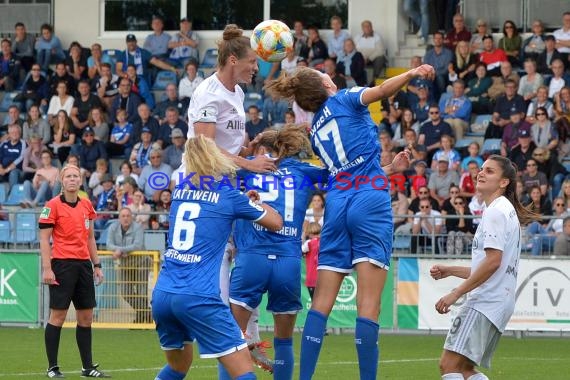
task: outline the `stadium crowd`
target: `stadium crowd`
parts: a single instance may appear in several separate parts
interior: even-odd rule
[[[570,60],[570,11],[562,15],[562,27],[547,35],[540,20],[532,22],[532,34],[523,37],[514,21],[505,20],[500,40],[491,35],[485,20],[477,20],[472,32],[461,14],[454,14],[452,29],[434,33],[423,57],[412,57],[410,67],[428,63],[436,69],[436,80],[415,79],[393,97],[382,100],[378,131],[383,163],[389,163],[397,152],[410,148],[413,163],[405,188],[393,187],[394,214],[411,216],[396,220],[396,234],[415,235],[410,248],[413,254],[432,243],[439,252],[462,253],[475,229],[483,207],[474,187],[474,178],[487,154],[498,153],[513,160],[520,169],[518,188],[527,205],[550,219],[527,226],[529,252],[539,255],[543,248],[551,251],[557,237],[563,236],[562,220],[570,214]],[[104,229],[115,216],[104,213],[129,207],[143,229],[168,229],[167,215],[140,215],[152,211],[169,212],[172,190],[149,187],[149,178],[156,172],[167,173],[175,183],[187,134],[186,112],[193,92],[206,74],[199,61],[199,39],[188,18],[180,19],[180,30],[171,35],[163,31],[164,21],[154,16],[150,23],[152,31],[140,46],[134,34],[126,34],[124,50],[111,54],[96,42],[87,48],[73,41],[66,51],[50,25],[43,25],[38,39],[27,32],[24,23],[16,23],[13,38],[1,40],[0,71],[0,90],[5,92],[3,104],[7,104],[7,114],[0,126],[0,181],[8,194],[24,183],[23,207],[36,208],[60,191],[59,166],[72,161],[82,167],[84,195],[90,199],[99,215],[96,229]],[[296,48],[280,63],[272,64],[260,60],[256,82],[245,89],[248,118],[245,128],[250,140],[267,128],[293,123],[310,123],[312,116],[286,101],[264,95],[263,85],[283,71],[291,72],[299,66],[310,66],[327,73],[339,88],[368,85],[382,76],[390,59],[381,36],[369,20],[362,21],[360,31],[345,31],[341,17],[335,16],[330,19],[331,33],[324,39],[316,26],[304,26],[300,19],[292,24]],[[123,160],[119,172],[113,174],[109,159]],[[169,82],[159,91],[154,91],[165,77]],[[431,237],[444,234],[448,237],[432,242]],[[455,218],[437,218],[447,214]]]

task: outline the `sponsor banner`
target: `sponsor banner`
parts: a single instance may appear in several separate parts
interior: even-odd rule
[[[328,320],[327,326],[330,328],[354,328],[357,315],[356,300],[357,282],[356,273],[345,276],[331,313]],[[393,291],[394,287],[393,272],[391,269],[388,274],[382,297],[380,324],[381,328],[393,328]],[[303,259],[302,272],[302,288],[301,301],[304,309],[298,314],[296,322],[296,327],[303,327],[307,313],[311,306],[311,300],[307,289],[305,286],[305,266]],[[260,311],[259,326],[273,326],[273,316],[266,311],[267,300],[267,296],[265,295],[260,305]]]
[[[39,259],[37,253],[0,253],[0,323],[9,322],[37,323],[39,319],[38,308],[39,310]]]
[[[564,260],[521,259],[519,263],[515,310],[506,330],[537,330],[570,331],[570,261]],[[448,329],[454,316],[464,301],[464,297],[460,298],[449,314],[441,315],[435,310],[435,304],[441,297],[449,292],[463,280],[454,277],[435,281],[429,276],[429,269],[434,265],[447,265],[470,266],[470,260],[420,260],[418,265],[419,275],[419,296],[418,329]]]

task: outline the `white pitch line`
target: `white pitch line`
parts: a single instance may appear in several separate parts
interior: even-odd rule
[[[565,358],[539,358],[517,357],[496,357],[495,359],[503,360],[522,361],[565,361],[569,359]],[[440,358],[420,358],[416,359],[402,359],[380,360],[380,364],[388,364],[418,362],[438,361]],[[164,367],[150,367],[148,368],[134,368],[112,369],[107,369],[103,372],[114,373],[127,372],[158,371]],[[357,365],[358,361],[338,361],[334,362],[319,362],[318,365],[336,366]],[[36,376],[45,375],[45,372],[37,372],[35,373],[0,373],[0,377],[16,376]],[[200,369],[211,369],[218,368],[217,365],[197,365],[192,367],[190,371]],[[78,374],[82,371],[65,371],[66,374]],[[296,368],[299,363],[295,363]]]

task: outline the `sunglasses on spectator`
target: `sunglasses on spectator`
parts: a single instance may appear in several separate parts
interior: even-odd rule
[[[420,209],[427,209],[431,206],[420,206]]]
[[[562,207],[565,205],[562,203],[556,203],[555,206],[558,207]]]
[[[460,205],[464,205],[464,203],[462,202],[455,202],[454,205],[459,206]]]
[[[437,111],[430,111],[429,114],[439,114],[439,112]]]

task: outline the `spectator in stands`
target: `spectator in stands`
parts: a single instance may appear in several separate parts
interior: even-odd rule
[[[514,147],[520,143],[519,139],[526,139],[531,140],[531,125],[524,120],[520,111],[516,110],[511,112],[510,121],[504,128],[501,145],[501,155],[505,157],[511,152]]]
[[[266,120],[259,117],[260,110],[256,105],[252,105],[247,109],[249,120],[245,124],[245,128],[249,141],[254,141],[255,137],[269,127],[269,126]]]
[[[295,51],[295,55],[308,59],[308,54],[309,50],[308,45],[308,36],[304,32],[304,26],[303,22],[299,20],[294,20],[293,34]]]
[[[57,95],[57,87],[60,82],[65,82],[67,89],[67,94],[72,95],[75,91],[76,87],[75,80],[66,70],[65,62],[58,62],[55,66],[55,70],[50,77],[48,84],[49,90],[48,96],[51,97]]]
[[[106,116],[102,109],[97,107],[90,110],[88,117],[88,126],[94,130],[95,136],[95,140],[100,141],[103,143],[107,143],[109,136],[109,127],[106,120]]]
[[[78,95],[75,99],[70,115],[74,126],[78,131],[82,131],[89,123],[88,117],[91,110],[95,108],[101,108],[102,104],[99,98],[90,92],[90,86],[88,80],[84,79],[78,82],[78,87],[77,91]]]
[[[36,56],[36,61],[41,67],[44,72],[48,72],[50,64],[63,61],[65,57],[61,43],[58,37],[54,35],[52,26],[48,24],[43,24],[40,29],[41,31],[41,35],[37,40],[35,44]]]
[[[434,253],[439,253],[438,245],[436,244],[436,240],[441,233],[444,222],[440,217],[440,212],[433,210],[428,199],[421,199],[419,203],[420,211],[416,213],[413,219],[412,230],[411,253],[417,254],[422,252],[418,251],[418,247],[422,250],[427,249],[430,244]]]
[[[125,177],[119,185],[117,191],[117,200],[120,208],[126,207],[134,202],[134,193],[138,188],[137,182],[131,177]]]
[[[521,59],[524,61],[529,58],[534,60],[536,63],[540,54],[545,51],[546,46],[545,41],[544,26],[541,20],[534,20],[531,27],[532,31],[532,35],[525,39],[522,44],[521,49]]]
[[[517,112],[521,113],[521,119],[527,109],[523,98],[516,93],[517,86],[514,80],[510,79],[506,81],[505,88],[505,94],[498,97],[493,111],[492,118],[485,132],[485,139],[496,138],[502,138],[504,127],[510,123],[511,123],[511,114]]]
[[[14,102],[20,104],[19,108],[23,111],[29,111],[32,105],[37,105],[42,107],[43,113],[47,112],[48,98],[48,86],[46,78],[42,75],[40,67],[38,64],[33,64],[31,68],[30,74],[23,84],[22,91],[14,98]]]
[[[295,56],[295,51],[294,49],[286,52],[285,58],[281,61],[280,66],[280,70],[289,73],[287,74],[292,74],[297,68],[297,63],[300,57],[296,55]]]
[[[185,67],[185,71],[186,75],[180,80],[178,90],[178,96],[181,100],[189,102],[197,86],[205,79],[198,75],[198,64],[195,60],[190,60]]]
[[[448,74],[448,67],[453,57],[453,53],[443,45],[444,38],[442,32],[435,32],[433,36],[433,43],[434,47],[426,52],[423,60],[424,64],[428,64],[434,67],[436,72],[435,87],[436,93],[433,95],[437,98],[446,91],[446,87]]]
[[[522,39],[515,24],[512,20],[506,20],[504,23],[502,33],[503,31],[503,37],[499,40],[498,47],[502,49],[505,53],[508,59],[512,66],[516,67],[520,67],[520,63],[519,58],[521,51]]]
[[[10,92],[17,88],[20,82],[21,61],[12,53],[12,43],[7,39],[3,39],[0,44],[1,49],[0,62],[0,89]]]
[[[552,215],[552,204],[544,194],[542,194],[542,186],[534,185],[530,185],[529,189],[528,187],[529,200],[524,206],[531,211],[541,215],[542,216],[548,216]],[[543,219],[542,223],[547,223],[547,219]],[[524,175],[523,177],[523,182],[525,182]],[[531,184],[531,181],[527,182]]]
[[[328,57],[335,59],[343,55],[344,42],[351,37],[348,31],[342,29],[342,19],[337,15],[331,17],[330,21],[330,25],[332,32],[332,34],[329,39],[328,48]]]
[[[67,93],[67,87],[65,82],[59,82],[56,88],[57,90],[57,95],[52,96],[50,100],[48,109],[47,114],[49,123],[53,126],[56,122],[56,117],[61,110],[65,111],[66,115],[70,115],[75,101],[73,97]]]
[[[514,80],[517,90],[520,79],[518,74],[512,70],[512,64],[508,61],[504,61],[500,63],[500,75],[492,77],[493,82],[491,86],[488,91],[490,97],[492,101],[496,101],[499,97],[505,94],[506,90],[506,85],[507,81]]]
[[[132,212],[134,217],[135,217],[134,221],[144,230],[149,228],[149,222],[151,209],[150,205],[145,202],[144,193],[137,187],[133,194],[133,202],[127,206]]]
[[[76,82],[87,78],[87,63],[86,59],[82,54],[82,46],[77,42],[75,41],[70,44],[69,52],[69,56],[65,60],[66,69],[69,75],[73,77]]]
[[[24,200],[20,205],[24,208],[34,208],[50,199],[56,195],[55,190],[59,175],[59,169],[53,166],[52,165],[53,154],[47,149],[41,150],[41,166],[37,168],[32,181],[26,180],[24,183]]]
[[[130,177],[135,180],[135,185],[138,189],[138,183],[137,185],[138,178],[139,178],[137,174],[133,172],[133,168],[128,160],[126,160],[121,163],[120,168],[120,174],[116,176],[115,185],[118,186],[128,177]]]
[[[98,97],[104,104],[106,109],[110,110],[112,106],[114,100],[117,96],[119,92],[119,76],[112,74],[112,66],[108,63],[104,62],[99,65],[100,76],[96,83],[96,88]]]
[[[20,114],[19,107],[13,104],[8,109],[8,113],[5,118],[2,127],[0,127],[0,142],[8,138],[7,136],[8,128],[11,124],[16,124],[22,127],[23,122],[20,118]]]
[[[29,140],[23,139],[26,141],[27,147],[24,152],[23,165],[22,163],[23,179],[26,180],[32,180],[38,168],[42,167],[41,152],[47,148],[43,145],[40,137],[36,135],[32,135]]]
[[[95,164],[95,170],[90,173],[91,174],[88,181],[88,188],[90,191],[91,197],[94,198],[98,196],[103,192],[103,188],[102,183],[104,176],[109,175],[109,162],[105,159],[98,159]],[[87,174],[87,170],[82,168],[85,174]]]
[[[119,109],[125,110],[127,114],[127,119],[129,123],[135,123],[139,118],[137,110],[139,105],[142,103],[141,98],[136,94],[132,92],[132,82],[127,78],[121,78],[119,81],[119,87],[118,96],[115,97],[112,103],[111,109],[109,114],[114,117]]]
[[[12,50],[15,55],[20,61],[25,72],[27,72],[31,69],[35,59],[35,51],[34,53],[36,39],[31,33],[27,33],[25,25],[21,22],[17,22],[15,25],[15,32],[13,36],[11,41],[12,45]]]
[[[499,48],[495,48],[493,39],[492,35],[487,35],[483,37],[483,52],[480,53],[479,56],[480,61],[486,64],[489,75],[496,76],[500,74],[500,68],[501,62],[507,61],[508,59],[505,51]]]
[[[265,120],[272,126],[279,126],[285,124],[285,113],[288,109],[289,105],[289,102],[280,98],[272,96],[266,96],[263,103],[262,112]]]
[[[378,33],[373,30],[372,22],[368,20],[364,20],[361,24],[362,34],[355,36],[354,41],[356,48],[363,56],[365,60],[365,65],[373,67],[373,79],[380,77],[382,71],[386,65],[386,48],[383,39]]]
[[[155,210],[160,213],[157,218],[158,228],[164,230],[169,230],[169,214],[171,206],[171,191],[167,189],[158,192],[158,199],[156,203]]]
[[[476,226],[480,223],[481,219],[480,217],[483,213],[486,208],[486,205],[484,201],[480,192],[476,192],[475,196],[473,196],[473,197],[469,203],[469,209],[472,215],[477,216],[473,219],[473,223],[475,227]],[[519,197],[519,199],[523,199],[521,198]]]
[[[527,162],[526,167],[526,171],[523,173],[521,178],[524,186],[525,191],[532,197],[531,191],[534,186],[539,190],[539,196],[543,196],[546,195],[548,188],[548,181],[545,173],[538,171],[538,166],[537,161],[531,158]]]
[[[160,147],[160,145],[156,143],[152,144],[152,131],[147,127],[143,127],[140,134],[140,142],[137,142],[134,146],[130,156],[129,161],[132,166],[131,170],[138,176],[146,165],[150,164],[150,155],[152,150]]]
[[[315,67],[322,64],[324,61],[324,59],[328,57],[328,49],[326,44],[320,37],[318,29],[316,26],[309,26],[307,30],[308,30],[308,37],[307,46],[309,50],[307,60],[310,67]]]
[[[545,85],[547,85],[549,89],[549,95],[548,95],[550,99],[555,99],[556,95],[562,88],[566,86],[570,86],[570,75],[566,74],[564,65],[562,60],[557,59],[552,61],[551,68],[553,75],[545,81]]]
[[[83,131],[82,144],[77,147],[74,152],[80,157],[80,162],[82,163],[82,167],[87,170],[86,177],[90,178],[90,173],[94,171],[96,166],[96,161],[100,159],[107,159],[108,155],[104,143],[95,139],[95,131],[91,127],[87,126]]]
[[[478,165],[478,168],[481,168],[484,162],[480,154],[480,146],[478,142],[474,141],[469,144],[467,150],[469,155],[465,157],[461,160],[460,170],[464,172],[468,171],[468,166],[471,161],[475,161]]]
[[[460,179],[459,186],[460,191],[459,195],[469,200],[475,195],[476,191],[477,175],[480,169],[479,163],[473,159],[468,162],[467,166],[467,170],[463,173]]]
[[[438,211],[440,210],[440,206],[438,202],[435,198],[431,197],[429,189],[427,185],[423,186],[419,186],[416,192],[417,196],[413,198],[408,209],[408,215],[414,215],[420,211],[420,201],[427,200],[430,204],[432,209]],[[420,166],[421,164],[419,161],[418,163]],[[425,167],[425,162],[423,164]]]
[[[468,42],[464,41],[459,41],[455,48],[453,58],[448,67],[448,77],[449,83],[453,84],[456,80],[461,79],[466,83],[475,76],[475,68],[478,61],[476,55],[470,52]]]
[[[444,157],[448,159],[449,166],[449,170],[458,172],[460,168],[461,158],[460,154],[453,147],[453,138],[449,135],[443,134],[440,139],[440,144],[441,148],[437,150],[433,156],[432,163],[431,167],[432,171],[436,171],[438,167],[440,158]]]
[[[562,187],[563,181],[568,177],[569,171],[558,161],[556,156],[547,149],[542,147],[537,147],[532,154],[532,158],[537,162],[538,170],[546,175],[549,183],[552,188],[552,195],[555,196],[559,194]]]
[[[324,72],[329,75],[329,76],[333,82],[337,87],[338,91],[347,87],[347,82],[344,76],[337,73],[337,66],[335,62],[332,58],[326,58],[324,61],[323,68]]]
[[[426,158],[429,166],[431,162],[431,158],[437,149],[441,148],[440,142],[441,136],[445,134],[452,136],[453,132],[450,125],[441,118],[439,107],[436,103],[429,106],[429,121],[426,121],[420,128],[420,132],[418,140],[418,145],[425,145],[428,155]]]
[[[141,132],[143,128],[149,129],[151,133],[151,141],[157,141],[159,137],[160,126],[158,120],[151,116],[151,111],[147,104],[141,103],[138,107],[137,111],[140,119],[136,121],[133,126],[133,134],[132,139],[133,145],[141,141]]]
[[[192,30],[192,22],[187,18],[185,17],[180,20],[180,31],[174,34],[168,43],[168,48],[170,49],[169,62],[173,62],[176,67],[186,67],[189,62],[198,62],[199,56],[199,52],[198,48],[199,42],[198,36],[196,32]]]
[[[417,35],[421,38],[419,45],[424,46],[427,42],[429,31],[430,24],[429,17],[430,12],[428,6],[429,0],[405,0],[403,4],[403,9],[407,16],[411,18],[415,25],[418,29]]]
[[[464,198],[458,196],[453,199],[452,206],[444,215],[455,216],[455,217],[445,219],[447,236],[446,245],[446,253],[449,255],[459,255],[464,254],[464,245],[469,243],[472,239],[475,230],[469,209]]]
[[[119,277],[121,285],[120,294],[135,312],[135,316],[134,323],[149,323],[152,321],[148,304],[148,279],[151,263],[150,257],[142,255],[140,256],[132,255],[133,251],[144,250],[143,239],[143,229],[140,224],[133,222],[133,214],[130,208],[124,207],[119,212],[119,222],[111,224],[109,228],[106,245],[107,249],[113,251],[113,258],[119,262]]]
[[[524,63],[524,69],[526,73],[521,79],[519,83],[518,92],[519,95],[523,96],[523,99],[528,103],[536,97],[537,89],[543,84],[543,80],[542,75],[536,72],[536,62],[532,59],[527,59]]]
[[[54,120],[53,129],[54,135],[53,144],[52,144],[54,152],[58,157],[62,165],[66,160],[70,152],[72,146],[75,144],[77,133],[66,111],[64,110],[59,110]]]
[[[492,79],[487,76],[487,72],[486,65],[482,63],[477,63],[475,70],[475,77],[469,81],[465,94],[471,102],[472,108],[472,113],[477,114],[489,114],[491,105],[488,91],[492,83]]]
[[[303,225],[303,236],[306,240],[307,235],[308,227],[311,223],[316,223],[323,227],[324,219],[325,207],[326,203],[324,194],[320,192],[316,192],[312,197],[309,207],[306,211],[304,220]]]
[[[433,171],[430,176],[428,186],[430,190],[430,195],[437,200],[441,207],[446,199],[450,197],[449,190],[452,184],[459,184],[459,177],[457,171],[453,170],[449,170],[450,158],[446,155],[441,155],[437,160],[437,169]]]
[[[347,86],[349,88],[356,86],[366,86],[367,82],[367,78],[365,68],[365,63],[363,55],[355,49],[354,41],[350,38],[344,40],[344,47],[342,52],[337,57],[337,72],[346,78]]]
[[[417,198],[420,187],[425,187],[427,189],[428,178],[426,172],[427,167],[425,161],[416,161],[414,164],[414,172],[410,176],[408,180],[410,197],[413,199]],[[396,188],[400,186],[392,186],[392,188]],[[408,204],[406,208],[410,208]]]
[[[395,147],[406,147],[405,132],[409,129],[413,129],[417,132],[419,132],[419,123],[415,120],[413,112],[408,108],[403,108],[400,122],[396,123],[393,127],[393,142]]]
[[[131,92],[138,95],[152,110],[155,106],[155,102],[153,94],[151,92],[150,87],[148,83],[145,78],[141,75],[137,75],[136,71],[136,67],[133,65],[128,65],[126,70],[128,79],[131,81]]]
[[[568,57],[570,53],[570,12],[563,12],[562,21],[562,27],[554,31],[553,34],[556,40],[556,49],[561,53],[565,66],[569,65],[568,64]]]
[[[461,14],[458,13],[453,16],[453,29],[449,30],[446,35],[444,41],[445,46],[452,51],[455,51],[459,41],[465,41],[467,44],[467,48],[472,37],[471,33],[465,25],[464,19]],[[466,50],[469,52],[469,49]]]
[[[471,53],[478,55],[484,51],[483,42],[483,38],[488,34],[487,23],[484,19],[478,19],[476,23],[476,33],[472,34],[472,37],[470,43],[470,49]]]
[[[563,232],[557,236],[554,244],[553,255],[559,256],[570,255],[570,217],[567,216],[563,221]]]
[[[382,153],[383,152],[390,152],[394,149],[394,145],[392,141],[391,134],[391,133],[386,130],[382,130],[379,134],[379,139]],[[386,162],[390,162],[391,161],[387,161],[388,158],[386,157]]]
[[[188,132],[188,126],[186,122],[180,119],[178,109],[174,107],[168,107],[166,110],[166,115],[165,120],[160,127],[158,135],[157,143],[164,149],[171,144],[172,134],[173,130],[177,128],[181,130],[184,136],[186,136]]]
[[[113,61],[109,55],[103,51],[102,46],[98,43],[94,43],[91,47],[91,56],[87,58],[87,74],[89,79],[93,80],[103,76],[102,68],[102,64],[107,63],[110,67],[112,73],[114,72],[113,67]]]
[[[536,111],[535,117],[532,118],[536,121],[532,124],[531,131],[532,140],[536,145],[538,147],[542,147],[550,150],[555,151],[559,141],[558,138],[558,132],[554,124],[548,119],[548,112],[545,107],[539,106]]]
[[[102,192],[94,199],[95,212],[97,210],[97,218],[94,223],[95,230],[101,231],[104,230],[115,217],[109,212],[114,212],[118,210],[118,203],[112,177],[110,174],[104,174],[101,179]]]
[[[415,162],[420,161],[426,160],[427,154],[425,145],[417,143],[417,132],[413,129],[408,129],[404,134],[405,144],[406,148],[408,148],[411,154],[410,164]]]
[[[530,134],[527,130],[523,129],[517,132],[518,139],[515,146],[508,153],[508,157],[516,166],[521,173],[526,167],[528,160],[532,158],[533,151],[535,150],[536,146],[530,137]]]
[[[171,40],[171,36],[167,33],[164,32],[164,23],[163,18],[157,15],[152,15],[151,28],[153,33],[147,36],[144,42],[143,48],[150,52],[152,56],[162,60],[168,58],[169,43]]]
[[[566,206],[566,210],[570,213],[570,178],[564,181],[562,185],[562,190],[560,191],[559,196],[563,198]]]
[[[27,120],[23,124],[23,136],[24,140],[29,141],[30,137],[34,135],[39,137],[43,145],[48,145],[51,141],[51,130],[49,125],[46,120],[41,117],[39,107],[36,105],[32,105],[28,112],[28,116]]]
[[[553,75],[551,68],[552,62],[559,59],[563,62],[563,57],[561,53],[556,49],[556,41],[554,35],[546,35],[545,38],[545,50],[538,55],[537,60],[537,71],[546,77]]]
[[[0,144],[0,183],[4,182],[8,182],[10,191],[16,184],[20,184],[23,179],[23,173],[22,169],[24,154],[27,146],[25,141],[21,137],[21,130],[20,126],[16,124],[13,124],[8,127],[8,139]]]
[[[181,166],[181,162],[182,156],[184,152],[184,145],[186,141],[186,135],[180,129],[176,128],[172,130],[171,137],[171,143],[163,152],[163,162],[173,168],[178,168]]]
[[[106,145],[106,149],[110,157],[124,155],[128,158],[133,145],[130,139],[133,127],[127,118],[127,112],[123,109],[118,109],[116,115],[116,122],[111,131],[109,141]]]
[[[413,113],[415,118],[418,122],[418,130],[420,125],[428,119],[429,115],[429,109],[430,105],[429,98],[429,89],[425,84],[420,84],[417,88],[417,93],[414,97],[410,97],[408,92],[408,105],[411,109]]]
[[[379,125],[379,132],[384,130],[388,131],[390,135],[393,135],[393,129],[395,129],[400,121],[402,114],[404,108],[408,108],[407,100],[407,96],[404,92],[400,90],[388,98],[381,99],[382,116],[383,116],[382,120]]]
[[[471,108],[472,110],[471,101],[464,95],[465,89],[465,83],[461,80],[456,80],[453,84],[453,94],[449,97],[442,97],[439,104],[441,116],[452,128],[455,136],[458,140],[463,138],[465,132],[468,131],[471,117]]]
[[[433,87],[434,83],[432,81],[419,77],[417,77],[410,80],[407,85],[406,88],[408,96],[408,102],[410,106],[413,109],[412,105],[418,101],[418,92],[421,87],[426,88],[428,97],[427,98],[429,103],[434,102],[433,91]],[[422,58],[418,56],[413,56],[410,60],[410,67],[415,68],[421,66],[422,62]],[[425,112],[426,120],[427,118],[427,108]],[[419,121],[420,119],[419,115],[415,116]]]
[[[116,74],[121,77],[126,78],[127,74],[126,69],[129,64],[135,64],[137,75],[142,75],[151,85],[152,83],[149,70],[151,69],[150,64],[163,70],[170,71],[177,73],[176,68],[159,59],[151,54],[148,50],[138,47],[136,37],[133,33],[126,36],[126,42],[127,48],[117,56]]]
[[[559,149],[561,154],[560,157],[563,157],[570,152],[567,148],[567,140],[570,134],[570,87],[563,87],[555,97],[554,100],[554,106],[555,116],[554,121],[559,133]]]
[[[160,124],[166,123],[166,111],[170,108],[174,108],[178,111],[178,115],[186,115],[190,99],[189,98],[183,99],[178,98],[178,92],[176,84],[171,83],[167,85],[165,90],[166,98],[164,101],[158,102],[154,110],[153,115],[159,120]]]
[[[526,115],[526,119],[529,123],[533,124],[540,120],[541,121],[545,121],[554,118],[554,107],[553,102],[548,99],[548,87],[543,85],[536,90],[536,97],[529,103]],[[538,112],[538,108],[544,108],[546,114],[544,119],[538,118],[534,115]]]
[[[155,188],[148,183],[150,176],[154,173],[158,172],[166,174],[169,178],[172,173],[172,168],[168,165],[162,162],[162,149],[158,148],[156,149],[152,149],[149,156],[150,161],[150,165],[145,165],[140,173],[138,183],[139,188],[144,191],[146,200],[155,203],[158,201],[160,195],[160,191],[156,191]],[[166,186],[169,183],[165,183]]]

